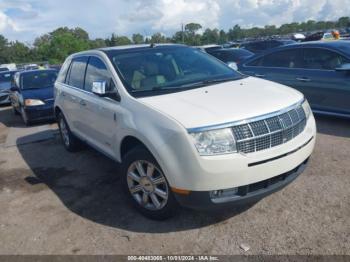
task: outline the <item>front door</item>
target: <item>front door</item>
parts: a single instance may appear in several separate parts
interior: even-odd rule
[[[105,64],[99,57],[91,56],[89,59],[87,68],[84,89],[84,93],[81,98],[82,116],[82,122],[84,122],[84,134],[89,142],[100,149],[105,153],[113,157],[115,156],[116,138],[119,120],[118,117],[120,111],[120,105],[117,101],[104,97],[100,97],[92,93],[92,83],[96,81],[105,81],[108,89],[111,91],[116,88],[112,78],[112,76]]]
[[[336,68],[340,67],[342,64],[349,63],[350,61],[341,55],[333,51],[319,48],[305,48],[303,54],[302,69],[298,70],[296,78],[296,88],[305,94],[311,105],[314,110],[329,111],[339,113],[350,113],[350,71],[337,71]]]

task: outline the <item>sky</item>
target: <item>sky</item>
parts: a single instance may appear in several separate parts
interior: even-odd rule
[[[170,35],[181,29],[181,24],[192,22],[200,23],[204,28],[217,28],[227,30],[237,24],[245,27],[271,25],[280,25],[285,23],[306,21],[310,19],[317,20],[337,20],[340,16],[350,16],[350,0],[128,0],[0,0],[0,33],[10,40],[17,40],[32,43],[36,37],[62,26],[75,27],[80,27],[86,30],[92,38],[100,37],[105,38],[113,33],[130,36],[134,33],[139,33],[148,36],[156,32],[160,32],[166,35]]]

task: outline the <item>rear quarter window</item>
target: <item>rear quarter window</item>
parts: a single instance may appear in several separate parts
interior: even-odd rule
[[[66,82],[67,74],[69,68],[71,64],[71,60],[70,59],[65,62],[60,70],[57,78],[57,82],[64,83]]]

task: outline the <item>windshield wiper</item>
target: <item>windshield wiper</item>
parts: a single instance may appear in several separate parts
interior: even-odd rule
[[[240,78],[226,78],[224,79],[217,79],[205,80],[192,83],[188,84],[181,85],[182,88],[193,87],[197,87],[206,86],[211,84],[227,82],[232,81],[239,79]]]

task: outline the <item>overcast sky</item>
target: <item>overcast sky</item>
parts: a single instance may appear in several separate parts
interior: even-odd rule
[[[225,29],[226,30],[239,23],[242,27],[261,26],[269,24],[279,25],[284,23],[305,21],[309,19],[320,20],[335,20],[342,16],[350,16],[350,0],[128,0],[0,0],[0,33],[9,39],[31,42],[38,36],[61,26],[75,27],[79,26],[88,31],[91,38],[110,36],[111,32],[129,36],[133,33],[139,32],[145,35],[150,35],[155,32],[160,32],[170,35],[181,28],[181,23],[196,22],[205,27]]]

